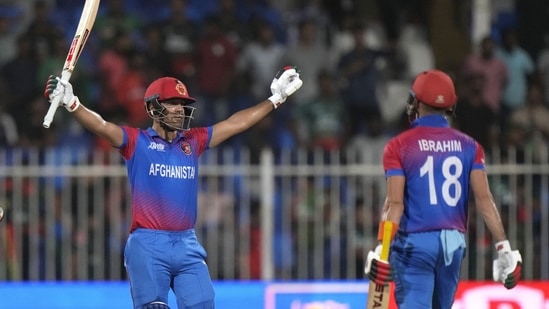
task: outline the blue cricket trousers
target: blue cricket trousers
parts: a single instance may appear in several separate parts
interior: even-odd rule
[[[451,309],[454,299],[459,279],[462,261],[465,255],[465,242],[460,240],[454,241],[454,246],[449,251],[440,230],[430,232],[412,233],[406,234],[398,233],[392,243],[390,254],[390,263],[394,270],[395,290],[395,301],[400,309]]]
[[[146,229],[137,229],[128,236],[124,253],[124,263],[129,277],[132,300],[135,309],[140,309],[145,305],[155,301],[168,303],[168,293],[171,288],[176,296],[178,309],[209,309],[214,308],[214,291],[208,268],[205,261],[206,257],[206,251],[198,241],[194,230],[178,231],[165,231]]]

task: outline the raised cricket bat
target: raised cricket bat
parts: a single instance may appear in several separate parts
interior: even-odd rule
[[[88,38],[96,18],[100,1],[101,0],[86,0],[82,12],[76,31],[67,55],[61,74],[61,79],[67,81],[69,80],[76,65],[77,61],[83,50],[83,48]],[[44,118],[43,127],[49,128],[58,107],[59,101],[58,99],[50,103],[48,111]]]
[[[379,285],[373,282],[370,282],[367,302],[366,309],[389,309],[390,291],[390,285],[385,286],[383,285]],[[391,239],[393,224],[387,224],[387,223],[383,225],[382,247],[380,256],[382,261],[388,261],[389,254],[389,250]]]

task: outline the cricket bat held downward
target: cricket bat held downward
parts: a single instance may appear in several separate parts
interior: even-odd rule
[[[389,309],[391,286],[389,285],[379,285],[373,282],[369,282],[369,287],[367,303],[366,309]],[[380,256],[382,261],[388,261],[389,254],[389,250],[391,239],[393,224],[387,224],[387,223],[383,225],[383,232],[381,253]]]

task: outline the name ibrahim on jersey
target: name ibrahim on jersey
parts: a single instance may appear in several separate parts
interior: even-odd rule
[[[478,142],[469,136],[451,127],[447,119],[448,115],[453,113],[457,99],[453,82],[447,74],[438,70],[430,70],[419,74],[414,81],[407,103],[407,112],[411,121],[410,129],[391,139],[384,148],[383,163],[387,184],[387,191],[377,238],[381,240],[385,224],[391,224],[393,232],[388,263],[380,260],[381,244],[368,253],[365,272],[370,279],[378,284],[387,284],[394,280],[395,284],[394,298],[400,308],[451,308],[453,303],[459,279],[461,265],[465,255],[470,188],[475,198],[474,203],[495,240],[497,256],[493,264],[493,279],[504,284],[509,289],[515,287],[520,278],[522,258],[518,250],[512,250],[488,185],[484,151]]]

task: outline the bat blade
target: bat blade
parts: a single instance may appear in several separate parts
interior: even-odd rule
[[[390,285],[385,286],[377,284],[373,282],[370,282],[369,287],[367,304],[366,309],[388,309],[389,307],[391,289]]]
[[[82,12],[77,28],[69,49],[62,71],[61,76],[61,80],[69,80],[80,56],[86,43],[96,18],[100,2],[100,0],[86,0]],[[43,127],[49,128],[59,104],[59,99],[51,102],[50,106],[47,113],[44,118]]]
[[[369,282],[369,287],[368,298],[367,300],[366,309],[388,309],[390,301],[391,287],[390,285],[379,285],[373,282]],[[388,261],[390,243],[392,234],[393,224],[389,222],[385,222],[383,226],[382,247],[380,258],[384,261]]]

